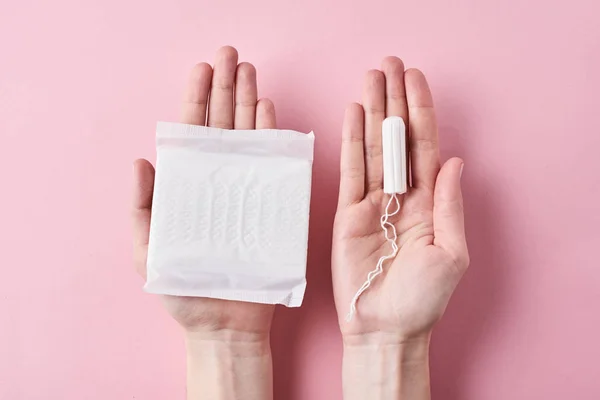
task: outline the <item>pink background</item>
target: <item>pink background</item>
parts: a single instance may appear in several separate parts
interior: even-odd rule
[[[181,333],[154,297],[144,294],[131,265],[129,210],[132,159],[142,156],[153,159],[155,120],[175,120],[188,71],[196,61],[211,61],[215,50],[223,44],[237,45],[242,59],[255,63],[259,72],[260,94],[275,100],[280,127],[317,132],[307,297],[301,309],[278,309],[273,333],[276,373],[276,399],[339,400],[341,347],[332,300],[329,264],[331,227],[336,199],[341,121],[345,104],[359,99],[362,75],[388,54],[400,55],[408,67],[420,67],[429,77],[438,109],[444,158],[455,154],[465,158],[464,187],[472,265],[433,336],[432,359],[433,394],[436,399],[600,399],[600,260],[600,156],[600,25],[596,17],[600,11],[596,0],[460,1],[219,1],[3,0],[0,6],[0,400],[75,399],[184,399],[184,351]]]

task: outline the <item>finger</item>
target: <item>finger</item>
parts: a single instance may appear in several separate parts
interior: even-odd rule
[[[414,69],[405,71],[405,84],[409,115],[409,124],[412,179],[413,187],[427,189],[433,192],[436,178],[440,168],[437,124],[433,106],[433,101],[429,87],[425,77],[421,71]]]
[[[136,269],[144,278],[146,274],[146,263],[149,238],[151,210],[155,172],[154,168],[151,163],[143,159],[139,159],[134,162],[134,179],[132,209],[133,234],[134,252],[134,264]]]
[[[184,123],[198,125],[206,125],[206,120],[207,104],[211,81],[212,73],[212,68],[207,63],[201,63],[194,66],[190,75],[189,82],[185,93],[180,120]]]
[[[276,129],[276,120],[275,109],[273,104],[271,100],[267,99],[260,99],[257,104],[256,115],[256,129]]]
[[[434,194],[434,244],[442,248],[452,255],[458,267],[465,269],[469,262],[464,223],[464,214],[463,201],[461,189],[461,176],[464,163],[460,158],[454,158],[447,161],[441,169],[437,178]]]
[[[382,63],[382,70],[385,76],[386,88],[385,105],[386,103],[386,117],[393,116],[400,116],[405,122],[408,126],[408,112],[405,87],[404,82],[404,64],[400,58],[391,56],[385,58]]]
[[[338,207],[343,207],[360,201],[364,198],[365,178],[364,145],[364,110],[360,104],[352,103],[347,108],[345,114],[342,132],[341,158],[340,165],[340,179],[339,200]]]
[[[237,50],[229,46],[225,46],[218,50],[213,72],[208,110],[208,126],[227,129],[232,129],[234,122],[233,106],[234,90],[234,83],[238,58]]]
[[[381,130],[383,121],[385,117],[385,76],[380,70],[371,70],[366,75],[363,93],[363,104],[365,119],[365,165],[366,173],[367,191],[374,191],[382,188],[383,184],[383,172]]]
[[[256,69],[251,63],[240,63],[237,68],[235,84],[235,98],[234,129],[254,129],[256,117],[257,91]]]

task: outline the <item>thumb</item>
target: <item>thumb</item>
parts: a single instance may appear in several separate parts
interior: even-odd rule
[[[459,268],[467,268],[469,261],[468,252],[465,234],[463,201],[461,187],[461,177],[464,164],[463,160],[459,158],[452,158],[445,163],[438,174],[434,194],[434,244],[442,248],[450,254]]]
[[[133,166],[134,178],[133,190],[132,213],[133,232],[134,254],[134,264],[137,272],[145,278],[146,274],[146,265],[149,236],[151,212],[155,172],[151,163],[146,160],[141,159],[135,161]]]

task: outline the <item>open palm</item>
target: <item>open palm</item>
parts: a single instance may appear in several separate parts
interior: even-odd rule
[[[217,53],[214,71],[209,64],[200,63],[193,69],[184,99],[181,122],[189,124],[202,125],[228,129],[267,129],[276,127],[275,112],[272,102],[266,99],[257,100],[257,89],[256,72],[254,66],[248,63],[238,63],[238,53],[233,47],[223,47]],[[274,307],[272,305],[204,298],[169,296],[163,296],[164,302],[171,315],[188,331],[223,331],[229,334],[244,333],[268,335]],[[134,164],[134,188],[133,213],[134,235],[134,263],[139,273],[145,277],[154,179],[154,167],[146,160],[137,160]]]
[[[443,313],[451,295],[469,263],[464,231],[464,222],[460,178],[463,162],[456,158],[449,160],[440,169],[437,127],[431,94],[425,78],[419,70],[405,70],[402,61],[394,56],[383,60],[382,71],[372,69],[366,76],[363,97],[363,105],[353,104],[347,108],[343,130],[340,193],[334,228],[332,264],[335,299],[342,332],[346,338],[374,333],[388,333],[402,340],[428,333]],[[345,320],[353,297],[381,256],[390,254],[392,250],[381,229],[380,220],[389,198],[383,191],[383,171],[381,133],[382,121],[389,116],[401,116],[407,123],[410,133],[409,140],[412,175],[412,186],[405,195],[400,196],[401,211],[389,220],[397,229],[399,250],[395,258],[384,263],[383,272],[359,298],[356,313],[350,323]]]

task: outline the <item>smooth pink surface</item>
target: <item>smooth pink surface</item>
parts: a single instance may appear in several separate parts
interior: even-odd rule
[[[277,399],[340,400],[341,345],[332,302],[329,259],[331,228],[337,191],[340,132],[344,105],[359,99],[362,75],[388,54],[401,56],[408,67],[420,67],[429,77],[438,109],[444,158],[455,154],[465,158],[464,187],[472,265],[435,333],[432,354],[433,398],[449,400],[600,399],[600,156],[600,29],[597,0],[550,1],[315,1],[11,1],[0,4],[0,400],[75,399],[184,399],[184,349],[180,332],[153,296],[144,294],[131,265],[129,213],[132,159],[142,156],[153,159],[155,120],[175,120],[188,71],[196,61],[211,60],[216,49],[223,44],[237,45],[242,59],[255,63],[259,72],[260,94],[275,100],[280,127],[317,132],[307,297],[301,309],[278,309],[273,335]]]

